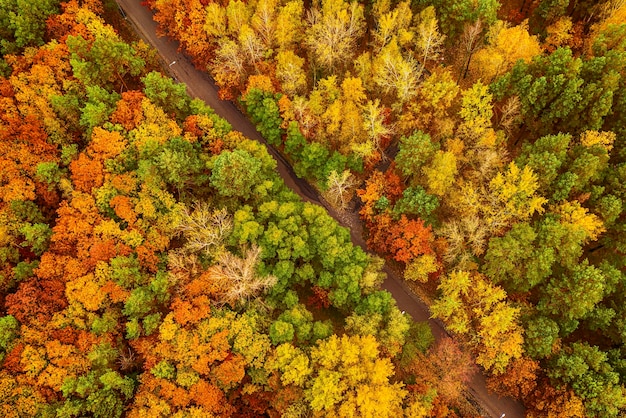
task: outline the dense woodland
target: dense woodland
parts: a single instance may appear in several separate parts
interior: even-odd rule
[[[626,170],[626,1],[544,0],[427,0],[370,2],[278,0],[148,0],[163,33],[179,40],[184,51],[216,80],[222,97],[239,103],[269,143],[288,156],[297,174],[313,182],[335,208],[359,211],[373,256],[352,245],[349,234],[320,207],[303,202],[283,184],[265,147],[243,137],[203,103],[186,96],[185,87],[160,73],[154,52],[143,43],[122,38],[105,20],[120,22],[112,1],[0,0],[0,322],[0,415],[8,417],[111,417],[310,416],[433,417],[477,415],[462,389],[477,363],[494,392],[522,400],[530,417],[618,417],[626,411],[626,279],[624,275]],[[383,258],[403,273],[456,338],[435,343],[427,324],[414,322],[398,310],[390,294],[381,290]]]

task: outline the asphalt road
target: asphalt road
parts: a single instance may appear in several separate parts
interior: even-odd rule
[[[228,121],[234,128],[250,138],[267,144],[251,122],[242,114],[232,102],[220,100],[217,94],[218,89],[207,73],[197,70],[188,58],[178,51],[178,42],[167,38],[158,37],[156,33],[157,24],[153,21],[151,10],[141,5],[141,0],[117,0],[118,4],[139,35],[159,52],[163,65],[178,81],[186,84],[189,94],[193,97],[201,99],[214,109],[216,113]],[[448,335],[440,321],[431,319],[428,308],[406,285],[402,279],[386,267],[387,278],[383,285],[394,297],[400,309],[411,315],[416,321],[428,321],[437,340]],[[486,388],[484,375],[475,373],[469,385],[469,391],[482,410],[486,417],[501,418],[504,413],[506,418],[524,418],[524,408],[520,403],[510,398],[502,398],[489,393]],[[341,219],[334,210],[321,202],[315,189],[302,179],[297,178],[292,168],[282,156],[272,148],[268,146],[268,150],[277,161],[277,168],[286,185],[299,194],[304,200],[324,206],[334,218],[343,224]],[[351,228],[351,235],[353,243],[367,250],[359,227]]]

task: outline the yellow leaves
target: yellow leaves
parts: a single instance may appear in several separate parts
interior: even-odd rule
[[[495,230],[509,225],[511,220],[527,220],[536,212],[541,213],[544,211],[543,206],[548,200],[536,194],[539,185],[536,176],[530,167],[526,166],[521,170],[514,162],[510,162],[508,169],[505,173],[499,172],[490,182],[489,187],[491,206],[486,216],[488,222]]]
[[[586,236],[586,241],[590,240],[594,241],[606,230],[602,221],[597,215],[589,213],[587,208],[581,206],[578,201],[566,201],[552,209],[554,210],[552,211],[560,216],[560,222],[565,225],[568,225],[579,230],[583,230]]]
[[[310,362],[308,356],[300,349],[290,344],[286,343],[278,346],[265,366],[270,370],[281,370],[281,382],[285,385],[293,384],[302,387],[308,379],[313,370],[310,366]]]
[[[566,16],[563,16],[546,28],[546,31],[548,35],[545,40],[545,43],[549,51],[552,51],[559,47],[564,46],[572,37],[570,32],[572,28],[572,22],[570,17]]]
[[[222,36],[226,31],[226,10],[218,3],[210,2],[205,9],[205,16],[206,14],[205,22],[203,28],[209,36],[213,37],[217,37]]]
[[[441,197],[445,195],[454,183],[455,177],[458,171],[457,166],[457,158],[450,152],[446,152],[439,150],[435,155],[429,165],[424,167],[422,170],[425,176],[428,189],[428,192]]]
[[[472,62],[471,68],[476,77],[481,77],[485,82],[490,82],[498,76],[503,74],[511,68],[520,59],[529,62],[535,56],[541,54],[542,50],[538,40],[536,36],[531,36],[528,31],[528,24],[525,22],[519,25],[510,28],[494,26],[495,32],[491,34],[490,44],[476,53]]]
[[[306,74],[303,69],[305,60],[297,55],[291,50],[287,50],[278,52],[276,59],[276,77],[280,80],[282,89],[286,94],[291,96],[301,94],[305,89],[307,85],[306,78]]]
[[[434,317],[442,318],[450,330],[464,334],[469,334],[474,349],[477,354],[477,363],[481,365],[486,369],[498,373],[503,372],[511,359],[518,358],[522,355],[523,329],[518,323],[520,309],[511,306],[506,299],[507,295],[504,289],[494,285],[481,274],[462,271],[456,271],[442,278],[439,288],[442,294],[431,307]]]
[[[276,28],[276,39],[278,44],[281,49],[286,50],[290,49],[293,45],[301,40],[303,35],[303,30],[302,30],[304,22],[303,16],[304,12],[304,6],[302,0],[294,0],[286,3],[280,10],[277,17]]]
[[[418,281],[425,284],[428,280],[429,274],[436,272],[440,267],[435,255],[431,254],[423,254],[412,260],[407,266],[404,273],[405,280]]]
[[[419,64],[411,56],[403,57],[399,45],[394,37],[374,58],[372,64],[373,78],[374,82],[387,94],[393,93],[396,97],[399,104],[403,104],[415,95],[417,90],[419,75]]]
[[[580,141],[583,146],[588,147],[599,146],[609,152],[613,149],[613,145],[615,141],[616,137],[615,133],[611,131],[586,131],[581,134]]]
[[[175,323],[174,318],[174,314],[171,313],[166,316],[159,328],[159,335],[161,340],[166,341],[172,341],[175,337],[180,327]]]
[[[305,40],[315,60],[324,68],[332,72],[338,67],[352,58],[356,49],[356,43],[365,30],[365,23],[363,6],[357,2],[349,2],[342,0],[322,0],[321,9],[313,8],[309,15],[309,27],[307,31]]]
[[[175,121],[168,117],[160,107],[154,105],[148,98],[141,101],[141,107],[144,115],[144,119],[140,125],[129,133],[132,143],[140,152],[149,142],[154,142],[161,145],[171,138],[182,135],[182,130]]]
[[[364,88],[362,84],[362,80],[357,77],[348,77],[343,80],[341,85],[341,89],[344,101],[354,103],[358,105],[364,103],[367,99]]]
[[[106,299],[106,294],[100,290],[100,284],[95,279],[94,275],[90,273],[77,279],[67,283],[65,292],[69,302],[75,301],[80,303],[89,311],[94,312],[101,308]]]
[[[313,380],[313,384],[307,393],[312,409],[317,412],[324,411],[327,415],[343,417],[396,417],[401,415],[402,400],[407,394],[400,384],[389,384],[389,377],[393,375],[393,366],[389,358],[379,358],[378,343],[374,336],[349,336],[345,335],[340,338],[335,335],[326,340],[318,342],[318,346],[311,349],[311,359],[317,374]]]

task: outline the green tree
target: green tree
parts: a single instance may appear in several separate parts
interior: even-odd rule
[[[69,35],[66,42],[71,54],[70,62],[74,72],[75,77],[82,81],[85,86],[98,86],[107,87],[111,86],[126,87],[124,77],[128,75],[133,76],[138,76],[144,68],[145,62],[139,55],[136,49],[122,40],[111,26],[106,25],[94,15],[90,21],[88,27],[93,40],[86,39],[81,35]]]
[[[211,167],[212,171],[210,179],[211,185],[216,188],[221,195],[228,197],[239,197],[245,199],[250,198],[254,186],[260,182],[261,170],[261,162],[256,158],[246,151],[239,149],[232,151],[225,151],[219,154],[212,162]]]
[[[560,353],[550,360],[550,368],[548,372],[549,377],[569,384],[577,395],[582,398],[587,412],[590,416],[605,417],[619,417],[620,409],[626,407],[626,394],[623,387],[619,384],[620,380],[619,374],[614,370],[608,362],[608,355],[595,346],[584,343],[573,343],[563,348]]]
[[[45,22],[48,17],[59,12],[59,0],[38,0],[34,1],[22,0],[4,0],[0,2],[0,55],[15,54],[21,49],[27,46],[38,46],[43,45],[46,26]]]
[[[486,24],[490,25],[496,21],[496,14],[500,5],[497,0],[480,0],[476,1],[466,0],[454,0],[450,1],[442,0],[420,0],[420,3],[427,5],[432,5],[436,8],[439,18],[442,31],[448,38],[449,41],[456,40],[463,30],[463,27],[467,24],[471,24],[479,19]]]
[[[190,102],[191,100],[186,91],[186,85],[181,83],[176,83],[171,77],[164,77],[160,72],[152,71],[142,78],[141,80],[144,85],[144,93],[153,103],[161,108],[168,114],[174,114],[179,121],[181,121],[190,114]]]
[[[547,284],[542,290],[542,295],[539,301],[538,307],[539,311],[554,315],[567,320],[576,320],[581,318],[591,311],[604,297],[605,278],[601,270],[591,264],[586,259],[574,267],[571,271],[567,271],[559,276],[553,276]]]
[[[282,120],[277,102],[281,95],[279,94],[273,94],[256,88],[252,88],[243,99],[246,105],[246,109],[252,120],[257,126],[262,136],[272,145],[280,145],[282,141],[283,130],[281,128]]]

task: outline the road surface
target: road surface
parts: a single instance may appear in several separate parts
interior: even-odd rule
[[[180,82],[185,83],[189,94],[193,97],[201,99],[214,109],[218,115],[227,120],[234,128],[250,138],[268,145],[251,122],[240,112],[232,102],[220,100],[217,94],[218,89],[210,77],[204,72],[197,70],[188,58],[178,51],[178,43],[168,38],[158,37],[156,33],[157,25],[152,18],[152,12],[141,4],[140,0],[116,0],[119,6],[140,36],[158,51],[166,69]],[[394,296],[399,308],[409,314],[417,321],[428,321],[436,339],[444,337],[447,333],[440,322],[430,318],[430,313],[427,306],[408,288],[402,279],[386,267],[387,278],[382,287]],[[486,417],[500,418],[504,412],[507,418],[524,418],[524,408],[520,403],[510,398],[504,398],[488,393],[483,374],[475,373],[469,385],[469,391],[481,408]],[[277,168],[286,185],[295,191],[306,201],[324,206],[314,188],[305,181],[298,178],[286,160],[269,145],[268,150],[277,161]],[[353,243],[367,250],[366,244],[362,237],[360,227],[350,229]],[[325,207],[333,217],[343,224],[342,220],[333,209],[326,205]]]

